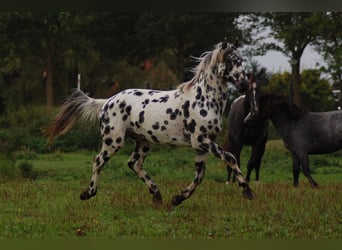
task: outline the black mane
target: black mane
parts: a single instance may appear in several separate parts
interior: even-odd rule
[[[271,113],[276,112],[286,112],[290,117],[294,119],[298,119],[302,117],[307,113],[308,113],[308,110],[299,108],[298,106],[290,102],[287,97],[281,95],[270,93],[266,93],[261,95],[259,100],[260,110],[260,114],[265,114],[263,112]]]

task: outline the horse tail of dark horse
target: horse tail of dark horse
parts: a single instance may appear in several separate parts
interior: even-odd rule
[[[76,123],[80,122],[93,123],[99,120],[100,112],[101,108],[107,99],[95,99],[88,96],[83,92],[78,90],[74,92],[73,91],[72,95],[65,100],[60,110],[51,122],[46,126],[42,128],[43,133],[48,139],[50,145],[56,137],[66,134]]]

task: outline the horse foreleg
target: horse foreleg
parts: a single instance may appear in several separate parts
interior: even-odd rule
[[[243,194],[244,198],[252,200],[255,196],[255,195],[247,182],[243,176],[241,171],[237,163],[237,161],[233,154],[229,152],[223,150],[214,142],[210,140],[207,140],[199,145],[199,146],[201,150],[209,152],[226,162],[231,168],[235,175],[239,184],[243,189]]]
[[[177,195],[172,198],[172,203],[174,206],[178,205],[190,197],[197,187],[202,181],[205,173],[205,161],[207,157],[207,153],[205,152],[198,152],[195,158],[195,167],[196,169],[195,173],[195,177],[193,181],[191,183],[186,189],[182,191],[180,195]]]
[[[293,178],[293,183],[294,187],[298,187],[299,183],[300,166],[300,162],[297,156],[293,153],[292,153],[293,169],[292,168]]]
[[[250,176],[253,169],[255,169],[255,178],[256,182],[259,182],[260,178],[259,173],[260,171],[261,161],[264,154],[267,140],[267,137],[260,142],[252,146],[252,151],[251,156],[249,160],[247,166],[247,170],[246,179],[249,183],[250,181]]]
[[[128,161],[128,164],[129,168],[135,172],[146,185],[148,187],[149,191],[153,196],[152,200],[154,204],[158,205],[162,204],[162,197],[158,187],[152,180],[149,176],[145,171],[142,166],[145,158],[150,151],[151,150],[151,146],[148,142],[144,142],[136,141],[136,143],[135,148]]]

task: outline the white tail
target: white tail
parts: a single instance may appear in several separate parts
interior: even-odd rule
[[[108,99],[95,99],[88,96],[82,91],[78,90],[73,93],[70,97],[66,99],[59,112],[55,117],[52,122],[43,128],[43,133],[48,137],[50,144],[55,137],[65,134],[78,122],[82,122],[93,123],[99,119],[101,108]]]

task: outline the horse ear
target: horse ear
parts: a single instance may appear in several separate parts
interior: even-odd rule
[[[227,47],[227,39],[225,36],[222,43],[222,49],[226,49]]]
[[[238,48],[240,45],[240,43],[237,37],[236,38],[234,44],[235,48]]]

